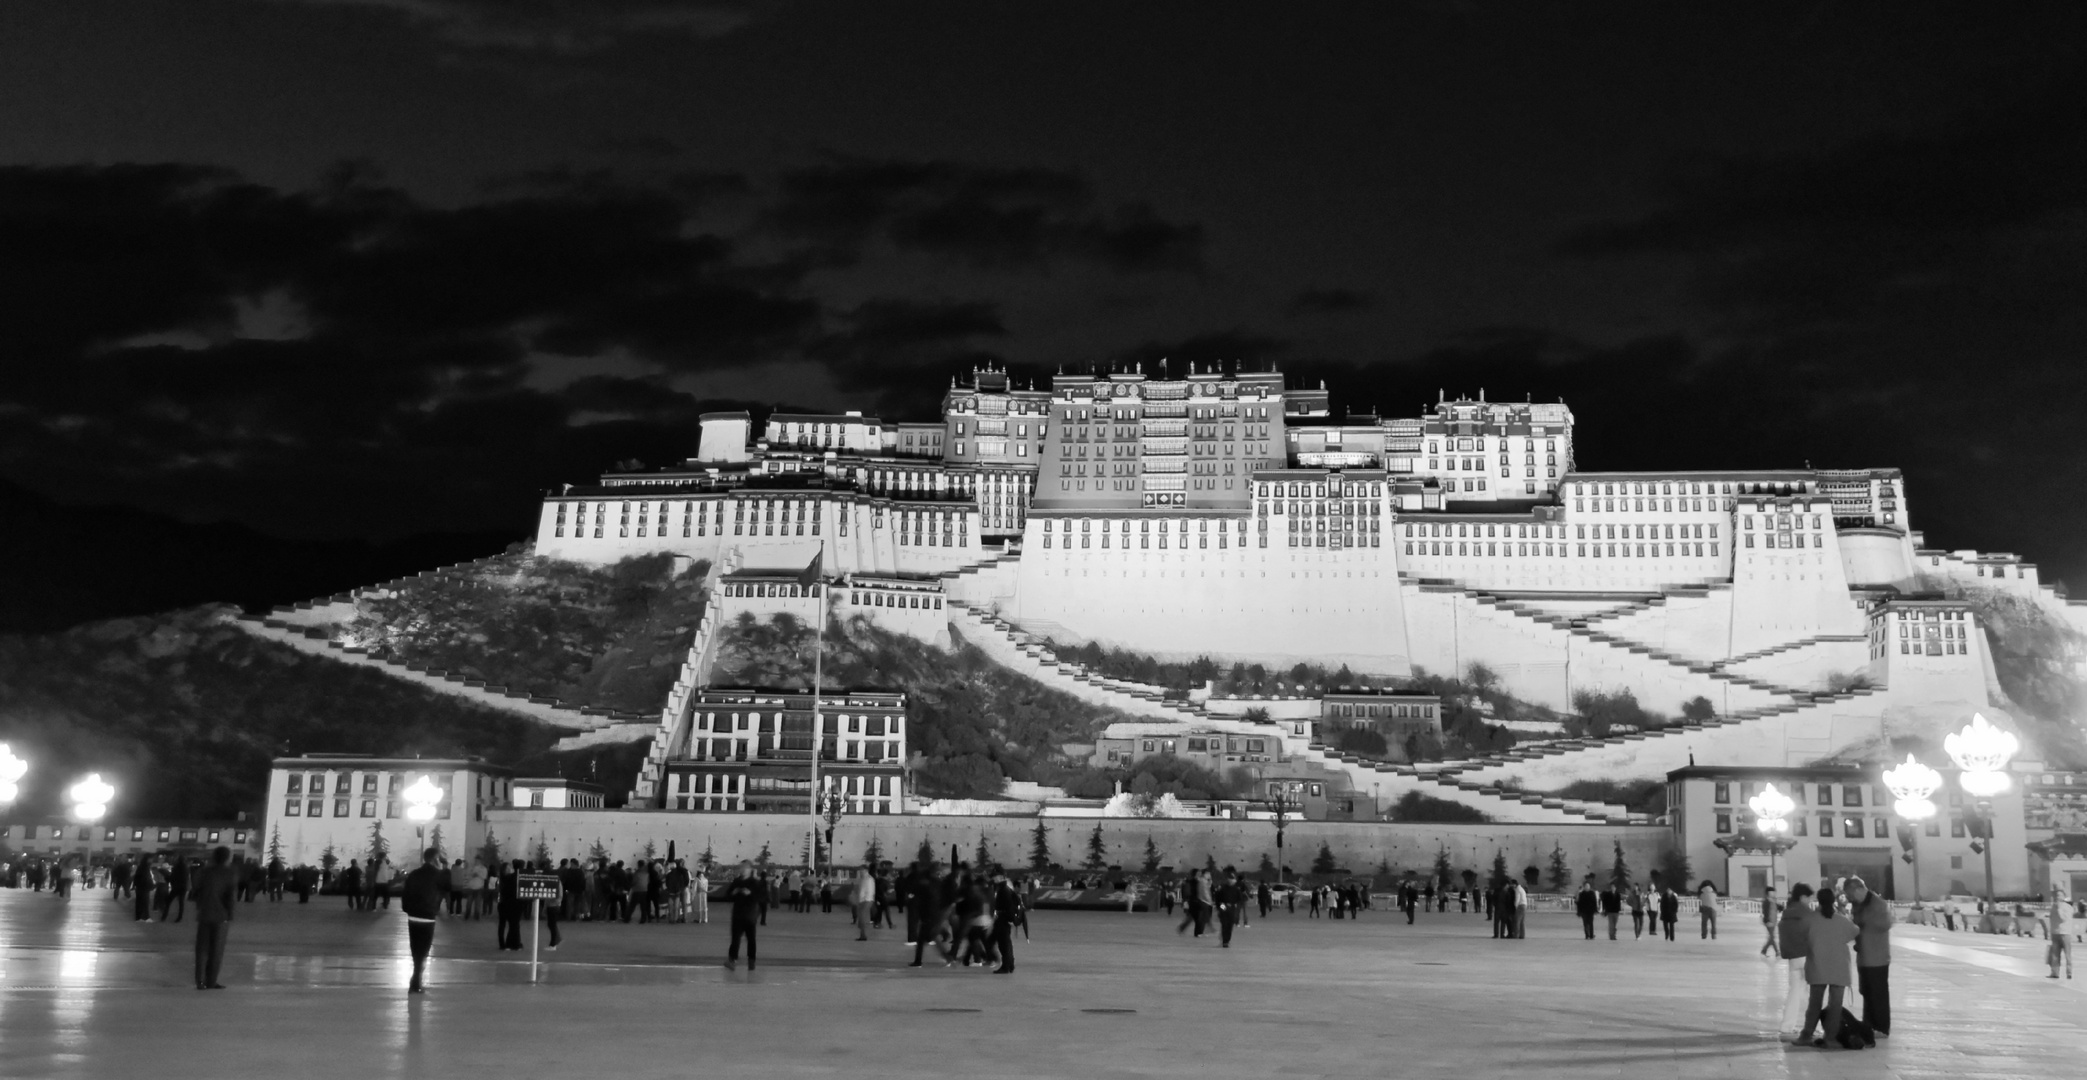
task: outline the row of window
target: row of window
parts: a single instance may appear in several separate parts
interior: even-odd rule
[[[1405,553],[1409,555],[1475,556],[1564,557],[1567,553],[1565,544],[1514,543],[1406,542]],[[1711,543],[1621,544],[1572,544],[1573,556],[1583,558],[1720,557],[1720,544]]]
[[[1732,483],[1673,481],[1631,481],[1627,482],[1577,482],[1571,485],[1570,493],[1575,496],[1616,495],[1739,495],[1756,494],[1785,495],[1802,493],[1805,484],[1736,484]]]
[[[1429,440],[1427,453],[1432,454],[1439,453],[1442,446],[1446,445],[1451,452],[1476,450],[1482,452],[1486,451],[1486,437],[1464,437],[1455,439]],[[1535,449],[1535,439],[1530,437],[1521,437],[1522,448],[1525,452]],[[1557,451],[1556,437],[1545,437],[1544,442],[1544,450]],[[1498,445],[1500,450],[1504,451],[1508,450],[1510,437],[1500,435]]]
[[[129,843],[146,843],[149,836],[156,837],[156,843],[227,843],[244,846],[248,839],[248,829],[233,830],[188,828],[120,826],[72,826],[51,825],[43,827],[46,840],[64,840],[67,827],[75,829],[74,839],[79,842],[94,842],[97,833],[103,842],[119,842],[127,838]],[[22,841],[36,841],[38,825],[19,826]],[[0,824],[0,840],[7,839],[16,827]],[[223,838],[229,834],[231,839],[227,841]]]
[[[287,798],[284,805],[284,817],[304,816],[316,818],[326,816],[326,800],[322,798]],[[350,817],[350,804],[356,800],[335,797],[332,801],[332,816],[338,818]],[[359,817],[376,819],[379,799],[365,798],[359,802]],[[402,817],[402,803],[398,798],[383,800],[385,819],[395,819]],[[447,820],[451,815],[451,803],[445,798],[438,806],[436,816]]]
[[[286,776],[286,793],[294,795],[302,794],[323,795],[328,791],[328,775],[332,776],[331,790],[336,794],[353,794],[357,785],[354,779],[356,773],[349,771],[332,772],[291,773]],[[399,772],[384,773],[381,783],[379,772],[360,772],[360,793],[367,795],[385,794],[398,795],[407,785],[406,774]],[[449,795],[446,783],[437,781],[443,790],[443,798]]]

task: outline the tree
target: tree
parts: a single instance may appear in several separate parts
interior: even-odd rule
[[[497,874],[504,862],[505,857],[497,837],[489,829],[484,842],[474,858],[486,866],[490,872]]]
[[[598,867],[607,865],[611,858],[610,851],[599,837],[590,846],[587,858]]]
[[[339,863],[339,858],[333,843],[329,841],[321,852],[320,861],[322,871],[326,876],[330,877],[334,869]]]
[[[1091,871],[1100,871],[1107,867],[1107,849],[1102,826],[1098,822],[1094,827],[1087,842],[1087,851],[1084,867]]]
[[[545,834],[541,833],[532,847],[530,857],[539,871],[548,870],[552,864],[552,859]]]
[[[1614,846],[1614,857],[1609,876],[1610,884],[1619,892],[1625,891],[1631,881],[1631,874],[1619,841]]]
[[[1445,845],[1438,845],[1438,851],[1433,866],[1433,874],[1439,888],[1447,889],[1452,879],[1453,868]]]
[[[1278,871],[1271,857],[1264,851],[1261,856],[1258,871],[1261,880],[1268,880],[1277,879]]]
[[[1686,891],[1693,871],[1686,853],[1676,846],[1663,852],[1660,861],[1660,874],[1667,886],[1678,891]]]
[[[1704,721],[1715,717],[1716,713],[1712,702],[1706,696],[1698,695],[1683,704],[1682,711],[1683,718],[1693,721]]]
[[[937,855],[933,844],[924,837],[921,841],[916,851],[916,863],[922,867],[931,866],[936,861]]]
[[[655,861],[658,857],[658,851],[654,840],[648,839],[637,856],[647,863]]]
[[[279,869],[283,866],[282,851],[278,825],[272,828],[266,852],[267,856],[267,867]]]
[[[1499,686],[1499,674],[1481,661],[1472,661],[1466,667],[1466,683],[1473,693],[1482,696],[1489,694]]]
[[[1322,841],[1320,848],[1312,863],[1312,872],[1316,874],[1333,874],[1338,872],[1339,867],[1328,843]]]
[[[441,827],[438,823],[431,828],[428,839],[428,848],[434,851],[440,863],[445,864],[450,860],[446,849]]]
[[[986,832],[982,828],[975,851],[973,863],[974,869],[980,872],[988,872],[997,865],[996,861],[992,858]]]
[[[1548,867],[1548,884],[1553,893],[1564,893],[1570,891],[1572,883],[1572,873],[1560,843],[1554,841],[1554,848],[1549,858]]]
[[[1392,821],[1423,823],[1482,823],[1491,820],[1485,812],[1466,804],[1416,791],[1406,791],[1391,807],[1390,816]]]
[[[1145,873],[1155,873],[1159,871],[1162,861],[1161,853],[1152,837],[1148,835],[1143,857],[1142,868]]]
[[[765,840],[755,860],[756,865],[762,869],[766,869],[774,862],[770,844]]]
[[[383,834],[382,822],[379,820],[372,823],[366,866],[374,866],[378,861],[388,857],[390,849],[388,842]]]
[[[712,870],[716,865],[717,861],[710,841],[706,838],[706,846],[698,860],[699,867],[706,873]]]
[[[1048,871],[1052,865],[1048,839],[1049,829],[1040,817],[1032,833],[1032,843],[1029,859],[1030,869],[1037,871]]]
[[[885,857],[879,839],[873,835],[865,850],[864,857],[865,864],[874,870],[883,864]]]
[[[1496,892],[1511,880],[1503,850],[1496,849],[1496,855],[1492,864],[1489,881],[1489,889]]]

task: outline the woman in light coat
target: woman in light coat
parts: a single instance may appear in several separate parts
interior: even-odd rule
[[[1783,1034],[1794,1036],[1801,1030],[1806,1016],[1809,989],[1805,973],[1805,964],[1810,948],[1808,923],[1815,914],[1811,908],[1813,887],[1801,882],[1793,885],[1789,898],[1773,930],[1788,973],[1788,985],[1779,1029]]]
[[[1853,958],[1851,949],[1859,933],[1854,923],[1839,914],[1831,890],[1819,892],[1819,910],[1807,920],[1808,950],[1805,967],[1809,996],[1804,1025],[1798,1040],[1820,1048],[1838,1046],[1846,991],[1853,981]],[[1825,1023],[1824,1038],[1814,1039],[1813,1034],[1823,1016]]]
[[[871,923],[871,914],[876,895],[876,881],[870,869],[866,866],[859,869],[853,881],[849,898],[858,932],[858,941],[868,941],[867,932]]]

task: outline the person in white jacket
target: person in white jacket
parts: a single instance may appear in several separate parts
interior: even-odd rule
[[[872,910],[876,893],[876,882],[871,870],[866,866],[859,869],[852,883],[850,902],[858,932],[858,941],[868,941],[867,931],[870,927]]]

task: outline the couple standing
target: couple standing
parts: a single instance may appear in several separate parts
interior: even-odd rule
[[[1799,1001],[1803,1001],[1801,1026],[1794,1043],[1823,1048],[1841,1044],[1845,995],[1851,984],[1858,990],[1862,1014],[1855,1026],[1863,1046],[1873,1045],[1876,1038],[1888,1038],[1891,1025],[1889,993],[1890,931],[1894,921],[1888,902],[1868,889],[1861,877],[1849,877],[1844,884],[1846,911],[1830,889],[1817,891],[1803,882],[1795,885],[1777,926],[1778,945],[1791,974],[1781,1025],[1786,1031],[1797,1023]],[[1824,1038],[1813,1038],[1823,1020]]]

